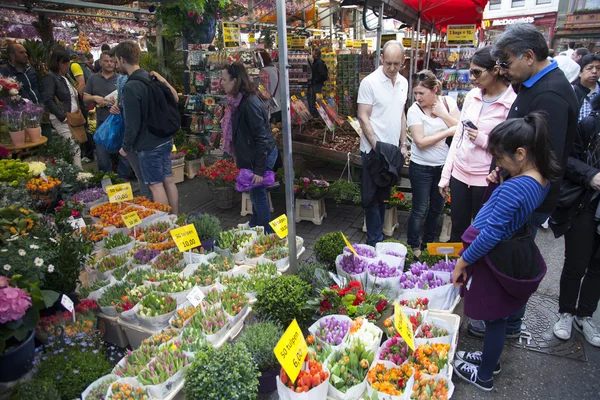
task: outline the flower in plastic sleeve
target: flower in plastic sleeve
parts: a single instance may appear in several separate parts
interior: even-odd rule
[[[31,297],[25,292],[19,288],[15,288],[8,286],[0,290],[0,323],[3,324],[10,321],[15,321],[22,318],[27,310],[31,305]]]
[[[50,273],[54,272],[55,267],[53,266],[55,265],[50,264],[48,267],[48,272]]]

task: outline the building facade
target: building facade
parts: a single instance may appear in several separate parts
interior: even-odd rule
[[[529,23],[537,26],[551,45],[555,31],[559,6],[559,2],[564,0],[490,0],[485,8],[483,25],[484,31],[484,39],[486,43],[492,43],[499,34],[503,32],[506,26],[517,23]],[[590,1],[600,1],[600,0],[587,0]]]
[[[561,0],[557,22],[557,28],[552,45],[557,52],[566,50],[569,42],[575,42],[577,47],[585,47],[592,51],[600,51],[600,0]]]

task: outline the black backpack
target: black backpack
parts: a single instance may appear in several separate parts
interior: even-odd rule
[[[156,79],[152,75],[149,80],[139,75],[134,75],[129,77],[128,82],[132,81],[139,81],[144,83],[148,88],[148,116],[147,121],[149,132],[157,137],[166,138],[174,136],[181,126],[181,117],[179,112],[177,103],[174,99],[171,91],[167,86]]]

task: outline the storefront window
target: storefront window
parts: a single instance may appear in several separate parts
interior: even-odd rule
[[[553,1],[551,0],[536,0],[536,5],[549,4]]]
[[[572,12],[579,10],[587,9],[589,10],[596,9],[600,11],[600,0],[572,0],[570,6],[571,13]]]
[[[497,10],[501,9],[501,0],[491,0],[489,3],[489,10]]]
[[[524,7],[525,3],[525,0],[512,0],[512,8],[523,7]]]

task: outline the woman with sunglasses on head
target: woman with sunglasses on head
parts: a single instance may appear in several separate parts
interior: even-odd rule
[[[261,185],[264,179],[264,175],[267,170],[273,170],[278,153],[270,128],[268,111],[257,95],[257,91],[248,74],[243,64],[236,62],[223,69],[222,73],[221,84],[227,96],[227,107],[222,121],[223,135],[223,150],[235,158],[237,167],[252,170],[254,174],[252,181],[253,188],[248,191],[253,208],[250,226],[263,226],[269,234],[272,230],[269,225],[271,218],[270,208],[268,203],[266,188]]]
[[[461,237],[481,208],[481,204],[487,185],[486,180],[492,160],[491,156],[487,151],[488,137],[493,128],[505,120],[516,96],[512,88],[499,72],[499,68],[490,55],[491,45],[476,51],[471,61],[470,70],[470,80],[476,87],[469,92],[465,100],[457,129],[446,160],[439,185],[439,190],[444,198],[451,192],[452,206],[451,218],[452,228],[449,242],[461,242]]]
[[[438,187],[441,176],[442,169],[448,153],[448,146],[445,139],[454,134],[460,115],[456,102],[452,97],[442,96],[442,88],[441,83],[431,71],[426,70],[414,75],[413,80],[413,90],[416,102],[409,108],[407,115],[407,125],[412,136],[411,159],[409,169],[409,177],[412,189],[413,201],[409,219],[407,241],[413,250],[415,257],[419,257],[426,244],[435,240],[439,219],[443,210],[445,200],[439,192]],[[420,240],[420,228],[421,220],[425,217],[423,240]]]

